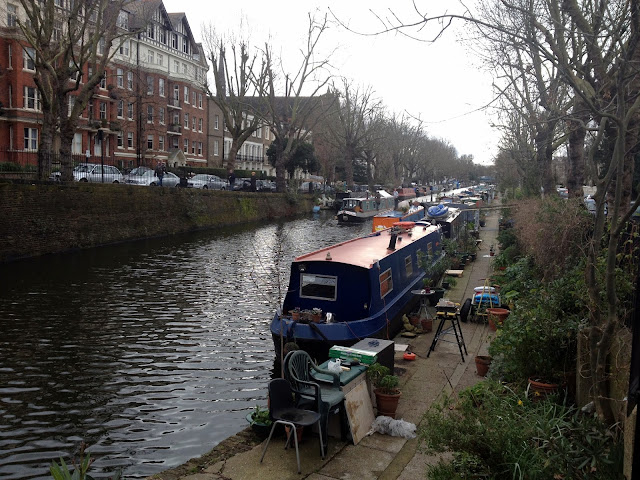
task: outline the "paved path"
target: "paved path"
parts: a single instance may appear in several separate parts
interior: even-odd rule
[[[284,450],[284,438],[272,439],[263,464],[259,463],[263,445],[250,446],[230,457],[208,465],[206,460],[193,462],[192,473],[167,472],[151,477],[156,479],[189,480],[245,480],[249,479],[272,480],[304,479],[315,480],[393,480],[412,480],[424,477],[427,465],[436,462],[437,458],[425,454],[418,449],[419,438],[409,440],[375,433],[365,438],[357,445],[348,444],[330,437],[328,456],[323,461],[319,456],[317,442],[313,436],[306,436],[301,446],[302,475],[297,474],[295,449]],[[413,339],[397,338],[397,343],[410,344],[410,349],[419,357],[414,361],[405,361],[400,354],[396,354],[395,363],[397,369],[405,369],[400,378],[402,394],[396,417],[419,425],[423,415],[440,396],[472,386],[480,380],[475,371],[474,355],[486,354],[491,333],[488,326],[474,323],[461,323],[468,352],[463,363],[456,343],[439,342],[428,359],[426,356],[433,338],[433,332]],[[460,303],[471,296],[474,287],[482,285],[491,272],[490,244],[497,245],[498,213],[493,211],[487,217],[486,227],[480,231],[481,244],[476,261],[469,264],[455,287],[447,292],[446,298]]]

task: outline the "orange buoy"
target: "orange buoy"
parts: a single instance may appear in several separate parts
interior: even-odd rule
[[[403,356],[404,359],[407,360],[412,361],[416,359],[416,354],[411,352],[405,352]]]
[[[415,222],[409,221],[399,221],[401,222],[397,222],[393,223],[393,226],[405,229],[413,228],[415,226]]]

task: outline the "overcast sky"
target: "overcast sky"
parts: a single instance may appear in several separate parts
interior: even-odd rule
[[[324,52],[335,52],[331,58],[336,73],[351,79],[355,84],[370,86],[391,112],[406,113],[421,118],[429,136],[444,139],[455,147],[459,155],[470,154],[476,163],[490,164],[497,152],[498,133],[490,128],[487,114],[478,110],[492,100],[491,77],[483,71],[470,50],[456,41],[457,33],[452,30],[432,44],[419,42],[397,34],[387,34],[375,36],[359,36],[339,26],[334,26],[323,35],[320,46]],[[252,45],[261,46],[269,37],[275,53],[279,53],[293,71],[300,63],[299,47],[304,44],[308,23],[308,12],[318,9],[322,13],[331,10],[344,22],[360,32],[374,32],[380,30],[380,24],[371,10],[382,16],[389,15],[389,7],[401,18],[416,21],[411,0],[319,0],[315,1],[295,0],[237,0],[233,2],[224,2],[196,0],[163,0],[168,12],[185,12],[197,42],[202,40],[202,26],[212,24],[220,33],[239,29],[241,17],[250,26]],[[416,4],[434,13],[456,8],[456,0],[416,0]]]

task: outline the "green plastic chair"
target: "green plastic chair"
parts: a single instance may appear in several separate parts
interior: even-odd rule
[[[339,374],[320,368],[315,364],[307,352],[300,350],[290,352],[285,358],[284,365],[285,378],[290,382],[295,396],[297,407],[309,409],[320,413],[321,417],[320,421],[324,451],[327,452],[328,438],[328,425],[329,415],[336,412],[340,415],[341,435],[342,440],[346,440],[346,412],[344,402],[344,394],[341,388]],[[321,385],[311,375],[312,371],[328,375],[333,378],[332,385]]]

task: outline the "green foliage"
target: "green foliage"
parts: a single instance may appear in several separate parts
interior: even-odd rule
[[[254,410],[251,415],[251,425],[258,424],[262,425],[271,426],[272,422],[270,417],[269,410],[258,405],[257,404]]]
[[[19,164],[11,162],[0,162],[0,172],[20,172],[24,169]]]
[[[79,464],[74,459],[72,469],[68,466],[62,457],[59,458],[60,463],[53,461],[50,467],[50,473],[54,480],[94,480],[92,476],[88,474],[88,472],[93,462],[93,460],[89,453],[84,454],[86,446],[84,442],[80,447],[79,455],[82,460]],[[110,477],[111,480],[118,480],[122,477],[118,471],[114,476]]]
[[[292,179],[296,169],[299,168],[304,172],[314,172],[318,170],[320,165],[315,154],[314,146],[307,142],[297,142],[293,144],[293,150],[286,163],[285,168]],[[275,167],[277,151],[277,144],[278,140],[276,139],[271,144],[267,150],[266,154],[271,165]],[[289,139],[285,139],[283,149],[286,149]]]
[[[386,394],[393,394],[397,392],[397,387],[400,379],[395,375],[390,374],[389,368],[379,363],[374,363],[367,368],[367,376],[375,388],[379,389]]]
[[[573,371],[575,367],[577,333],[588,313],[585,308],[581,278],[583,269],[578,267],[559,279],[544,285],[535,279],[531,263],[525,258],[505,270],[505,279],[509,280],[503,285],[510,298],[517,296],[518,300],[513,311],[501,329],[497,333],[489,348],[489,352],[494,358],[490,375],[511,382],[524,382],[530,377],[536,377],[554,383],[562,382],[567,372]]]
[[[450,398],[426,413],[420,433],[429,449],[441,451],[447,449],[456,452],[453,462],[437,464],[429,474],[429,478],[452,478],[533,479],[574,478],[600,480],[622,478],[622,459],[623,448],[619,432],[605,427],[595,417],[584,415],[574,408],[549,401],[530,402],[524,394],[499,383],[487,380],[474,386],[472,391],[464,390],[455,405]]]

